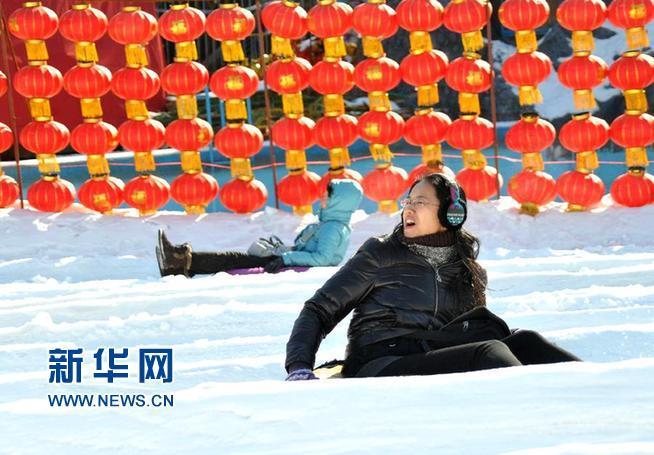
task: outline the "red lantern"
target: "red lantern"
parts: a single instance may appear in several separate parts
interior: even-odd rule
[[[498,181],[497,169],[489,166],[484,167],[486,168],[480,169],[463,168],[457,175],[457,180],[464,190],[468,200],[479,201],[485,201],[497,193],[503,184],[501,174]]]
[[[321,179],[317,174],[307,171],[295,174],[290,174],[281,179],[277,186],[277,191],[279,199],[283,202],[294,207],[298,207],[302,208],[308,206],[318,199],[318,185]]]
[[[508,130],[505,137],[506,146],[513,151],[524,154],[540,152],[553,144],[556,136],[556,132],[554,127],[551,123],[536,116],[530,115],[525,115]]]
[[[485,25],[491,16],[492,12],[492,3],[484,0],[459,0],[457,1],[451,1],[445,8],[443,18],[443,23],[447,29],[461,35],[465,52],[473,52],[483,48],[483,40],[480,31]]]
[[[576,52],[590,52],[594,47],[592,31],[600,27],[604,22],[606,18],[606,4],[601,0],[564,0],[559,6],[556,12],[557,19],[562,27],[572,32],[572,38],[573,50]]]
[[[315,124],[311,119],[303,116],[297,119],[285,117],[276,122],[272,128],[272,137],[276,145],[287,150],[303,150],[310,147],[314,144],[313,131]]]
[[[501,5],[498,11],[498,15],[502,25],[511,30],[516,31],[525,31],[537,29],[546,22],[549,16],[550,10],[548,3],[544,0],[506,0]]]
[[[103,155],[115,149],[118,144],[118,130],[112,125],[102,121],[99,122],[83,123],[74,128],[71,134],[71,146],[79,153],[89,155]]]
[[[443,6],[436,0],[403,0],[398,5],[396,9],[397,20],[400,27],[408,31],[431,31],[435,30],[441,26],[443,18]]]
[[[239,41],[244,39],[252,33],[256,25],[254,15],[248,10],[237,5],[233,7],[223,7],[216,9],[209,14],[206,21],[206,30],[212,39],[220,41]]]
[[[79,201],[86,207],[92,210],[102,213],[108,213],[119,206],[123,201],[124,184],[120,179],[110,176],[100,178],[92,178],[88,180],[79,188],[78,197]]]
[[[289,3],[287,4],[280,0],[276,0],[267,3],[262,12],[261,19],[264,25],[272,34],[285,39],[289,39],[293,40],[301,38],[307,33],[307,13],[302,7]]]
[[[352,26],[352,18],[353,12],[352,7],[345,3],[341,2],[331,2],[333,3],[317,4],[309,11],[308,16],[307,26],[310,33],[322,39],[328,39],[334,37],[340,37],[346,34]]]
[[[24,41],[31,40],[45,40],[51,37],[56,33],[58,25],[58,19],[56,14],[52,9],[39,5],[32,7],[24,7],[16,9],[9,18],[8,27],[11,34]]]
[[[356,118],[349,115],[344,114],[334,117],[322,117],[316,123],[313,131],[315,140],[317,144],[326,149],[345,148],[352,144],[356,140],[358,135],[357,128],[358,122]]]
[[[109,22],[108,33],[112,40],[122,45],[137,44],[144,44],[150,41],[156,36],[158,27],[156,18],[150,14],[141,10],[140,7],[127,7],[112,17]]]
[[[551,60],[544,54],[538,51],[526,53],[516,53],[507,58],[502,67],[502,73],[505,79],[508,83],[519,87],[519,101],[521,105],[527,105],[538,104],[542,102],[542,96],[536,86],[544,81],[548,77],[551,72],[552,68]]]
[[[258,90],[259,80],[256,73],[251,69],[243,66],[229,65],[218,70],[211,76],[210,83],[211,91],[223,100],[234,99],[246,99],[253,95]]]
[[[647,111],[647,101],[644,90],[654,79],[654,58],[648,55],[635,51],[631,51],[625,53],[610,66],[609,70],[608,77],[611,84],[624,92],[626,102],[627,110],[637,110],[643,112]]]
[[[557,73],[561,83],[566,87],[574,90],[574,97],[575,107],[581,110],[595,108],[595,103],[591,89],[602,83],[607,74],[608,68],[607,64],[599,57],[592,55],[575,55],[560,65]]]
[[[0,72],[0,97],[4,96],[4,95],[7,91],[8,87],[8,83],[6,75],[1,71]]]
[[[377,168],[365,175],[362,182],[362,186],[365,194],[368,198],[379,203],[381,211],[387,212],[396,211],[396,206],[395,202],[406,190],[408,176],[404,169],[393,166],[382,168]]]
[[[309,77],[311,70],[311,65],[307,60],[296,57],[291,60],[278,60],[274,62],[268,67],[265,77],[267,84],[276,92],[280,94],[293,94],[301,91],[308,87],[309,83]]]
[[[451,147],[461,150],[481,150],[491,146],[494,141],[494,129],[492,123],[486,119],[476,116],[466,116],[461,117],[453,122],[449,127],[446,134],[445,139]]]
[[[608,18],[615,26],[626,29],[627,33],[627,42],[630,49],[646,47],[650,44],[644,26],[654,19],[654,0],[613,0],[608,7]]]
[[[209,74],[206,68],[201,64],[194,61],[188,61],[186,62],[175,62],[165,67],[161,74],[161,86],[165,91],[178,96],[183,95],[195,94],[203,90],[209,81]]]
[[[126,184],[124,192],[124,199],[130,206],[138,209],[141,215],[149,215],[155,213],[157,209],[166,204],[170,197],[170,189],[168,183],[163,179],[153,175],[141,175],[131,180]]]
[[[62,90],[63,84],[63,78],[59,70],[52,66],[48,65],[41,65],[39,66],[26,66],[18,70],[14,76],[14,89],[22,96],[26,98],[50,98],[55,96]]]
[[[475,54],[457,58],[449,64],[447,70],[445,79],[447,84],[453,89],[459,92],[459,102],[461,113],[474,113],[479,114],[480,110],[479,102],[477,94],[485,91],[490,88],[493,73],[489,64],[481,59],[474,58]],[[477,1],[475,0],[466,0],[466,3]]]
[[[341,168],[335,171],[328,171],[321,179],[318,186],[319,188],[319,194],[321,198],[327,189],[327,185],[333,180],[338,179],[342,179],[353,180],[361,184],[363,178],[360,173],[352,169],[346,168]]]
[[[556,189],[558,195],[569,204],[568,209],[576,211],[585,210],[593,207],[601,201],[605,191],[605,187],[601,179],[596,174],[580,172],[575,170],[569,171],[561,175],[557,180]]]
[[[417,54],[408,54],[402,61],[400,66],[401,76],[406,83],[417,87],[434,84],[441,80],[446,75],[448,63],[448,58],[443,52],[434,50]]]
[[[640,207],[649,204],[653,198],[651,181],[645,178],[645,173],[634,173],[628,172],[616,178],[613,183],[610,190],[613,200],[618,204],[629,207]]]
[[[74,202],[75,196],[75,188],[71,183],[58,177],[43,177],[30,186],[28,192],[28,199],[30,206],[40,211],[47,212],[61,212],[70,206]]]
[[[365,140],[373,144],[380,144],[389,145],[399,140],[402,136],[405,124],[404,121],[400,115],[391,111],[386,112],[374,111],[368,111],[359,118],[358,127],[359,135]]]
[[[145,152],[160,148],[164,142],[166,129],[159,121],[148,119],[142,121],[128,120],[119,127],[119,140],[125,149],[137,152]]]
[[[68,40],[76,42],[87,42],[92,43],[99,40],[107,32],[108,22],[106,15],[101,10],[84,5],[83,9],[74,7],[63,13],[59,19],[59,30],[62,36]]]
[[[335,94],[342,94],[350,90],[354,85],[354,68],[350,63],[340,60],[335,61],[322,61],[313,66],[310,73],[310,85],[314,90],[322,95]]]
[[[407,142],[416,146],[422,146],[439,143],[443,141],[448,130],[452,123],[450,119],[445,113],[431,111],[426,114],[419,114],[412,117],[406,122],[404,130],[404,136]]]
[[[407,189],[415,182],[420,179],[427,175],[437,173],[445,175],[452,180],[455,180],[456,178],[455,174],[452,169],[448,167],[443,164],[421,163],[413,169],[410,173],[408,177],[407,184]]]
[[[254,179],[247,181],[239,179],[235,179],[222,186],[219,193],[221,201],[225,207],[234,212],[240,214],[250,213],[262,207],[265,203],[268,197],[267,189],[263,183]]]
[[[651,202],[653,202],[654,204],[654,176],[650,174],[645,173],[644,176],[645,180],[646,179],[650,186],[650,192],[652,196]]]
[[[21,131],[19,137],[20,144],[26,149],[35,154],[55,154],[62,150],[68,145],[70,138],[69,130],[62,124],[56,121],[40,122],[33,121],[27,124]]]
[[[0,208],[5,208],[11,205],[15,202],[18,197],[19,193],[19,188],[15,180],[9,176],[2,174],[4,175],[0,175]]]
[[[182,151],[195,151],[201,149],[210,143],[213,136],[213,130],[210,124],[201,118],[194,118],[192,119],[179,119],[170,123],[166,129],[165,136],[166,143],[173,148]]]
[[[354,78],[356,85],[361,89],[367,92],[385,92],[389,91],[399,84],[401,80],[401,76],[398,63],[386,57],[382,57],[377,59],[369,58],[364,60],[355,67]]]
[[[384,39],[396,34],[398,27],[396,13],[392,8],[384,3],[362,3],[354,8],[352,19],[354,29],[361,35],[365,37],[371,37],[379,39]]]
[[[204,33],[206,17],[201,10],[188,6],[188,4],[182,4],[180,5],[174,5],[159,18],[159,33],[165,39],[176,43],[187,42],[192,42]]]
[[[78,65],[73,67],[64,75],[63,84],[67,92],[72,96],[76,98],[99,98],[108,93],[111,88],[112,75],[109,69],[100,65],[95,64],[91,65]]]
[[[14,139],[12,130],[6,125],[0,122],[0,154],[7,150],[13,145]]]
[[[625,148],[646,147],[654,142],[654,116],[646,113],[640,113],[636,115],[627,113],[616,118],[611,124],[609,133],[611,140],[620,146]]]
[[[260,130],[251,124],[243,123],[228,123],[226,127],[221,129],[216,135],[214,141],[216,147],[220,153],[230,158],[248,158],[254,155],[260,151],[263,145],[263,136]]]
[[[586,113],[586,114],[575,115],[572,120],[563,125],[559,133],[559,139],[562,146],[575,153],[594,151],[605,145],[609,138],[609,127],[607,122],[602,119],[598,118]]]
[[[124,100],[140,100],[145,101],[155,96],[160,88],[160,80],[157,73],[147,68],[122,68],[115,72],[111,84],[112,90],[115,95]]]
[[[198,173],[185,173],[177,177],[173,182],[171,188],[171,195],[174,200],[184,207],[188,213],[202,213],[207,205],[215,198],[218,193],[219,187],[217,181],[211,175],[202,172]]]
[[[538,213],[538,207],[543,206],[553,201],[556,196],[556,183],[552,176],[542,171],[523,170],[511,178],[508,185],[508,192],[510,196],[522,205],[522,210],[533,215]]]

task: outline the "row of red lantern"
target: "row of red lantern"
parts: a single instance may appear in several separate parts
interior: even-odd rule
[[[1,165],[0,167],[0,208],[4,208],[13,204],[19,196],[19,188],[16,182],[12,177],[5,175]],[[14,141],[13,133],[8,126],[0,122],[0,155],[7,150],[13,145]],[[6,94],[8,87],[8,82],[4,73],[0,70],[0,99]]]

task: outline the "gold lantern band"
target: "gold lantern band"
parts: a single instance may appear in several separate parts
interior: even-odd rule
[[[285,154],[286,162],[286,168],[290,170],[305,169],[307,165],[306,162],[306,155],[304,150],[287,150]]]
[[[57,162],[54,154],[37,154],[38,169],[41,174],[45,176],[54,176],[59,174],[60,168]]]
[[[473,114],[480,115],[480,108],[479,99],[477,94],[464,92],[460,92],[458,96],[459,107],[462,114]]]
[[[383,213],[391,214],[397,212],[398,210],[398,206],[396,201],[392,200],[383,200],[385,201],[380,201],[378,204],[378,210]]]
[[[391,106],[389,97],[388,93],[384,92],[371,92],[368,94],[369,102],[369,110],[374,111],[387,112],[391,110]]]
[[[291,58],[295,56],[290,40],[279,36],[273,35],[271,38],[271,53],[276,56],[284,58]]]
[[[312,209],[311,205],[305,205],[301,206],[293,206],[293,212],[295,215],[302,216],[312,213]]]
[[[193,95],[180,95],[176,97],[176,102],[178,118],[183,119],[192,119],[198,116],[198,109],[196,97]]]
[[[87,166],[89,173],[91,177],[99,177],[108,175],[110,171],[108,162],[105,155],[89,155],[87,158]]]
[[[483,169],[487,166],[487,161],[484,155],[478,150],[471,149],[469,150],[462,150],[462,156],[464,167],[469,169],[478,170]]]
[[[573,101],[576,109],[583,111],[592,109],[596,107],[596,103],[591,89],[583,89],[579,90],[573,90]]]
[[[338,168],[342,168],[351,164],[348,148],[334,148],[329,150],[330,168],[334,169]]]
[[[227,40],[221,42],[221,48],[223,59],[226,63],[236,63],[245,61],[245,57],[244,52],[242,46],[240,42],[235,40]]]
[[[52,118],[50,103],[48,99],[40,98],[33,98],[29,100],[29,105],[30,113],[32,117],[35,121],[44,122],[51,120]]]
[[[28,61],[35,62],[46,62],[49,58],[47,47],[45,41],[41,40],[26,40],[25,45],[27,56]]]
[[[599,163],[597,155],[595,151],[587,151],[583,152],[577,153],[576,158],[576,170],[583,173],[588,174],[593,172],[593,170],[599,168]]]
[[[627,29],[626,34],[628,48],[629,50],[636,49],[644,48],[649,46],[649,41],[648,37],[647,32],[643,27],[635,27]]]
[[[410,34],[410,46],[412,54],[418,54],[430,51],[433,48],[431,38],[429,32],[423,31],[411,31]]]
[[[183,171],[188,174],[196,174],[202,172],[202,165],[200,155],[198,151],[181,151],[180,155],[181,159],[181,166]]]
[[[541,93],[536,86],[519,86],[519,105],[530,105],[539,104],[543,102],[542,94]]]
[[[542,157],[539,152],[535,152],[531,153],[526,153],[522,155],[522,165],[524,170],[530,169],[536,171],[540,171],[544,170],[544,165]]]
[[[469,32],[461,34],[463,47],[465,52],[475,52],[483,48],[483,40],[481,32],[478,30],[476,31]]]
[[[246,105],[244,100],[236,99],[229,99],[225,101],[226,119],[229,121],[243,121],[247,119],[247,112]]]
[[[345,110],[343,96],[339,94],[329,94],[324,96],[323,100],[324,104],[324,108],[325,116],[330,117],[335,117],[344,114]]]
[[[522,202],[520,209],[520,213],[525,214],[532,216],[536,216],[540,211],[540,207],[536,204],[531,202],[524,202],[523,204]]]
[[[537,50],[537,41],[535,31],[531,30],[523,30],[515,32],[516,45],[518,53],[529,53],[533,52]]]
[[[145,101],[139,100],[125,100],[126,111],[127,117],[132,120],[145,120],[149,118],[149,113]]]
[[[82,115],[85,119],[89,118],[94,119],[98,119],[102,117],[103,113],[100,100],[99,98],[84,98],[79,100],[80,102]]]
[[[374,37],[368,36],[362,36],[363,52],[365,57],[372,58],[379,58],[384,55],[384,51],[382,43],[380,39]]]
[[[79,62],[95,62],[99,61],[99,57],[97,51],[95,43],[91,42],[75,42],[75,50],[76,60]]]
[[[293,94],[283,94],[282,97],[283,112],[286,117],[293,118],[298,118],[302,116],[304,111],[303,101],[301,91]]]
[[[626,110],[632,110],[642,112],[646,112],[648,108],[647,98],[643,89],[633,89],[631,90],[625,90],[624,93],[626,104]]]
[[[186,214],[191,215],[199,215],[203,214],[207,211],[206,210],[205,206],[199,205],[185,205],[184,207]]]
[[[126,66],[130,68],[139,68],[149,65],[147,53],[144,45],[140,44],[129,44],[125,46]]]
[[[134,160],[135,164],[135,168],[137,172],[147,173],[156,169],[155,161],[152,154],[149,150],[148,152],[135,152]]]
[[[437,83],[432,85],[420,86],[416,88],[417,94],[417,102],[418,106],[423,107],[428,107],[437,104],[439,101],[439,95]]]
[[[572,45],[574,53],[587,52],[591,52],[594,48],[594,41],[592,31],[572,31]]]
[[[439,165],[443,163],[442,152],[441,144],[430,144],[421,146],[422,156],[422,162],[426,164],[434,166]]]
[[[388,145],[380,144],[370,144],[369,148],[372,155],[375,161],[381,161],[385,162],[390,163],[391,159],[392,159],[393,155]]]
[[[251,166],[250,159],[244,158],[233,158],[230,163],[231,176],[243,180],[248,181],[252,180],[253,176]]]
[[[649,162],[646,150],[644,147],[635,147],[631,148],[626,148],[626,164],[628,168],[645,168],[648,166]]]
[[[175,43],[176,54],[175,57],[175,61],[181,62],[188,61],[197,60],[198,56],[196,44],[194,41],[189,41],[185,42],[179,42]]]
[[[325,58],[339,58],[343,57],[347,54],[343,36],[338,36],[336,37],[328,37],[323,40],[324,46],[324,54]]]

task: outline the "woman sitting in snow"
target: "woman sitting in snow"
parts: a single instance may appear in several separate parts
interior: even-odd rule
[[[227,252],[193,252],[190,244],[174,245],[168,240],[163,230],[159,230],[159,244],[156,249],[161,276],[180,274],[190,277],[199,274],[211,274],[228,270],[261,267],[268,273],[276,273],[286,266],[336,266],[343,260],[348,246],[351,230],[349,224],[352,213],[359,207],[363,194],[360,184],[351,180],[332,180],[327,187],[327,198],[322,200],[322,208],[319,214],[319,222],[308,225],[296,238],[292,247],[271,240],[270,251],[259,251],[263,245],[261,241],[255,242],[247,253],[231,251]]]
[[[312,370],[320,342],[341,320],[354,310],[348,332],[348,345],[342,372],[344,377],[355,377],[440,374],[531,364],[576,361],[577,357],[550,343],[534,331],[523,330],[511,332],[505,322],[485,308],[486,271],[477,263],[479,240],[462,228],[467,214],[465,194],[455,182],[440,174],[431,174],[414,183],[409,192],[409,198],[402,201],[402,221],[391,234],[367,240],[355,255],[306,302],[294,325],[287,347],[286,367],[289,380],[317,379]]]

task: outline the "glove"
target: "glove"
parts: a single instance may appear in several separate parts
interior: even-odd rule
[[[293,371],[287,376],[286,381],[310,380],[318,380],[318,377],[316,377],[312,370],[307,368],[304,368]]]
[[[272,260],[267,264],[264,267],[264,271],[267,273],[277,273],[284,267],[284,263],[282,258],[280,257],[276,257],[276,258]]]

